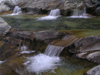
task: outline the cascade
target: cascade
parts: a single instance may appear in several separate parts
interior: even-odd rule
[[[46,49],[45,50],[44,54],[41,53],[32,57],[29,57],[27,62],[24,63],[25,66],[28,66],[26,68],[29,73],[32,74],[30,73],[35,73],[36,75],[40,75],[41,73],[49,71],[54,72],[54,70],[58,67],[56,66],[60,66],[60,63],[58,63],[62,60],[58,57],[61,52],[64,48],[65,47],[61,47],[52,45],[48,45]]]
[[[19,6],[15,6],[15,7],[12,14],[10,15],[17,15],[21,13],[21,8]]]
[[[44,17],[39,18],[38,20],[52,20],[57,19],[60,15],[60,9],[53,9],[55,10],[51,10],[49,15]]]
[[[49,16],[60,16],[60,9],[53,9],[55,10],[51,10]]]
[[[79,10],[80,9],[75,9],[72,16],[70,17],[73,18],[89,18],[86,13],[86,7],[83,8],[85,9]]]
[[[56,46],[52,45],[48,45],[46,49],[44,54],[51,56],[59,56],[59,55],[64,48],[65,47]]]

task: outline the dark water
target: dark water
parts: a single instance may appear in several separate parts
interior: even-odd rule
[[[10,25],[14,28],[17,28],[21,30],[63,30],[78,29],[86,29],[99,30],[100,28],[100,18],[99,17],[89,18],[85,19],[87,18],[83,19],[85,18],[74,18],[60,17],[58,19],[54,20],[45,20],[41,21],[37,20],[37,17],[39,16],[23,16],[19,15],[21,16],[2,16],[3,19],[4,17],[4,21],[5,19],[8,23]]]
[[[55,70],[55,74],[54,71],[52,74],[51,72],[43,73],[43,75],[83,75],[89,70],[95,66],[97,65],[95,64],[94,64],[85,60],[81,60],[76,58],[70,57],[65,57],[64,61],[61,62],[62,65]]]

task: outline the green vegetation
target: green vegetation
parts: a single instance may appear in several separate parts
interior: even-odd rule
[[[70,34],[79,38],[91,36],[96,36],[100,35],[100,30],[95,30],[83,29],[76,29],[72,30],[60,30],[60,31],[65,33],[66,34],[70,33]]]

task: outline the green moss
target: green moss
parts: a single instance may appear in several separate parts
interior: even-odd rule
[[[66,33],[64,34],[69,34],[70,32],[70,34],[79,38],[91,36],[96,36],[100,35],[99,31],[100,33],[100,30],[92,30],[84,29],[86,30],[82,29],[75,29],[73,30],[62,30],[60,31]]]
[[[74,22],[66,21],[65,20],[64,24],[71,28],[74,28],[78,26],[78,24]]]

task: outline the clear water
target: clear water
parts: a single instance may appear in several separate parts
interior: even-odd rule
[[[10,25],[14,28],[18,28],[20,30],[64,30],[79,29],[86,29],[99,30],[100,28],[100,17],[86,18],[74,18],[60,17],[54,20],[43,20],[41,21],[36,19],[40,16],[30,16],[32,15],[28,16],[26,16],[22,15],[24,16],[18,15],[20,16],[2,16],[8,23]]]

